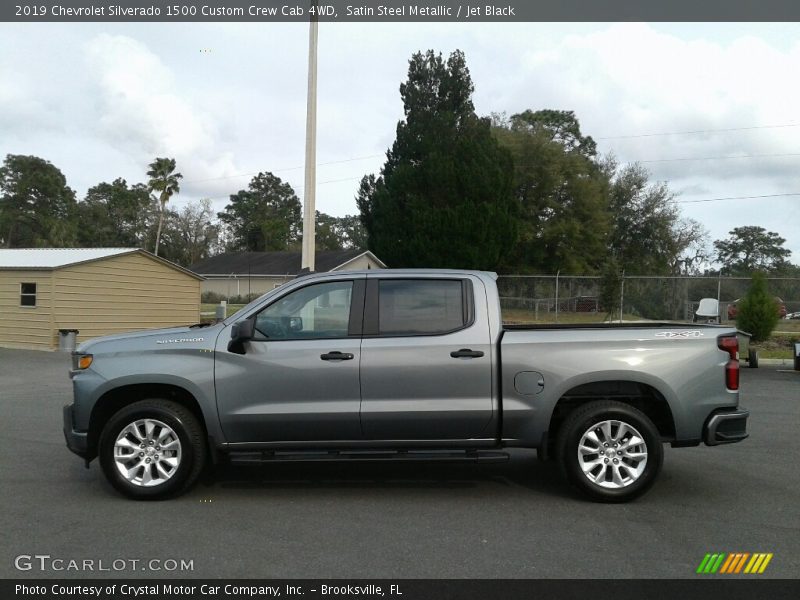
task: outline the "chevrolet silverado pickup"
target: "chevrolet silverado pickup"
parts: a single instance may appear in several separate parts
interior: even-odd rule
[[[449,270],[381,270],[304,275],[266,294],[219,323],[114,335],[86,341],[73,353],[72,378],[74,400],[63,411],[66,445],[89,464],[96,457],[113,488],[134,499],[173,497],[189,489],[206,465],[223,461],[251,462],[305,460],[503,460],[511,448],[535,448],[542,458],[556,460],[569,482],[591,499],[616,503],[634,498],[652,486],[663,463],[663,443],[676,447],[732,443],[745,439],[748,411],[740,409],[737,330],[717,325],[650,323],[503,326],[495,273]]]

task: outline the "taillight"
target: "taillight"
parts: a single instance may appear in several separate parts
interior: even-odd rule
[[[730,390],[738,390],[739,386],[739,374],[738,345],[738,339],[736,335],[730,336],[722,336],[718,338],[718,348],[728,353],[729,359],[725,366],[725,379],[726,387]]]

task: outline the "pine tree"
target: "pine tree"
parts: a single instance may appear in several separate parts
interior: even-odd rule
[[[751,285],[743,299],[738,302],[736,324],[738,329],[750,333],[753,343],[768,339],[778,322],[778,307],[775,300],[769,293],[766,277],[763,272],[755,272],[752,277]]]
[[[410,61],[407,81],[399,86],[406,118],[398,123],[395,143],[388,152],[380,177],[367,176],[362,180],[357,199],[370,250],[392,267],[421,267],[495,269],[516,241],[515,203],[512,194],[513,169],[510,154],[498,145],[491,133],[490,119],[477,117],[471,100],[474,89],[462,51],[454,51],[447,60],[429,50],[425,54],[415,53]]]

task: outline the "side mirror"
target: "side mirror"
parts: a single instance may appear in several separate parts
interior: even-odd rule
[[[302,317],[290,317],[288,327],[291,332],[297,332],[302,331],[303,327],[303,322]]]
[[[231,339],[227,348],[229,352],[240,354],[245,354],[244,343],[253,339],[255,328],[255,316],[250,318],[234,323],[231,329]]]

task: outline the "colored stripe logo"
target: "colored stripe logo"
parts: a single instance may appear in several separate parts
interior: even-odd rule
[[[773,553],[707,553],[697,568],[696,574],[762,574],[766,569],[773,556]]]

